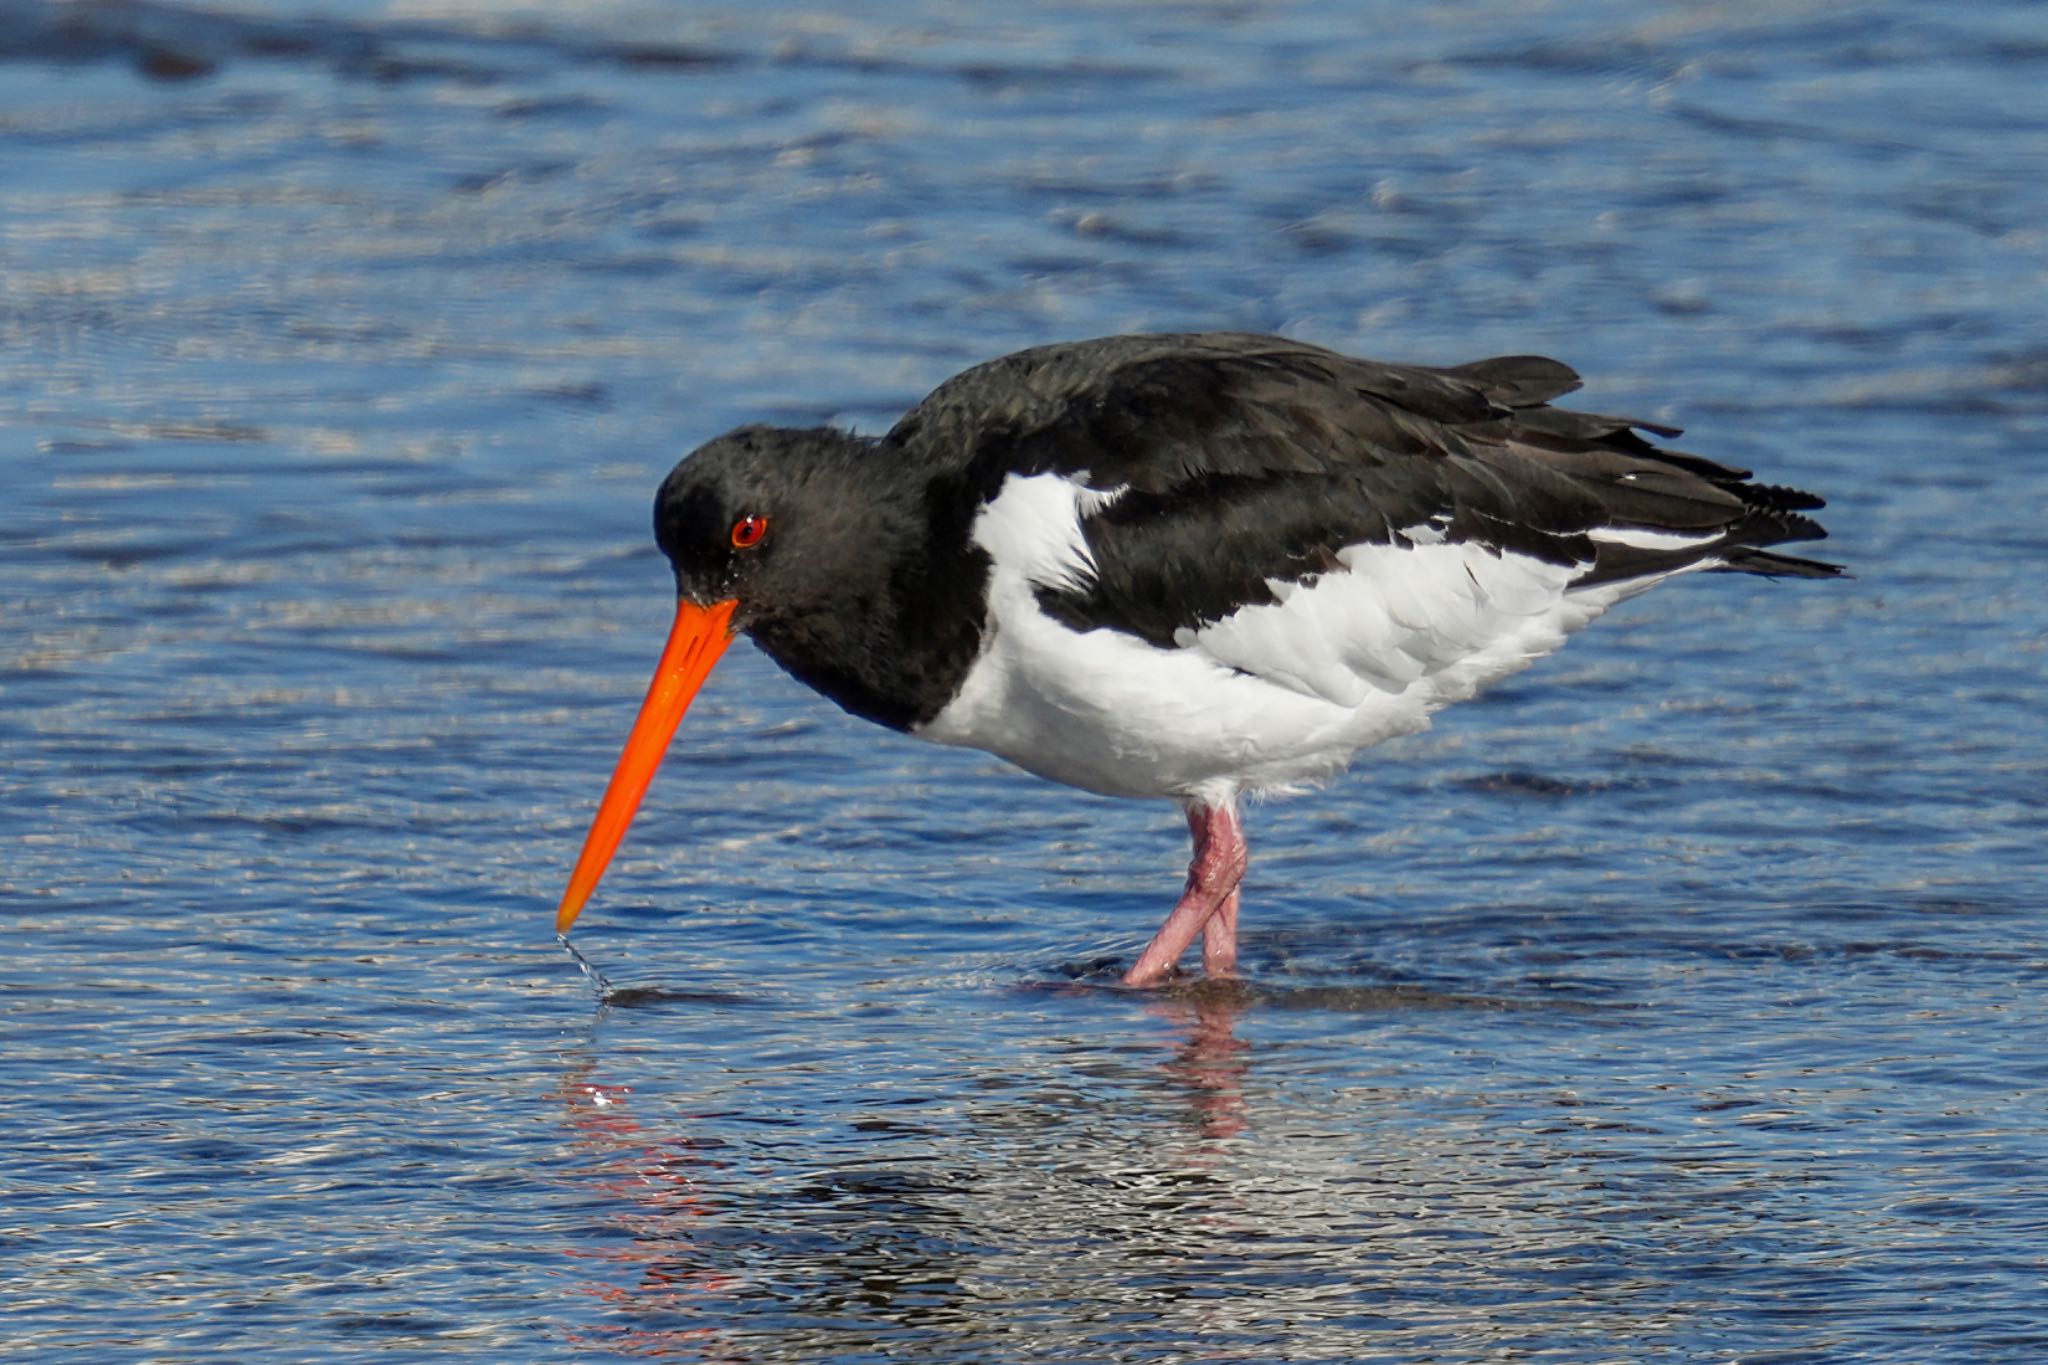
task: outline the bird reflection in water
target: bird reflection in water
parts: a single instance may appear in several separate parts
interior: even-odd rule
[[[1228,1339],[1281,1312],[1318,1313],[1327,1300],[1367,1283],[1375,1302],[1405,1292],[1393,1262],[1412,1253],[1430,1285],[1451,1242],[1508,1218],[1522,1237],[1521,1214],[1499,1208],[1500,1191],[1521,1186],[1476,1154],[1466,1121],[1417,1128],[1399,1102],[1378,1110],[1369,1142],[1297,1120],[1274,1126],[1278,1056],[1293,1011],[1357,1017],[1362,1029],[1436,1010],[1497,1012],[1511,1002],[1380,985],[1292,982],[1288,976],[1184,981],[1143,993],[1111,985],[1084,967],[1024,986],[1014,1000],[1050,1044],[1025,1055],[977,1037],[944,1057],[802,1052],[813,1014],[755,1015],[746,1042],[671,1080],[691,1098],[629,1091],[601,1054],[571,1053],[556,1094],[574,1153],[568,1237],[589,1306],[575,1324],[575,1352],[714,1361],[838,1358],[878,1339],[945,1345],[952,1359],[1010,1359],[1021,1320],[1036,1330],[1077,1332],[1102,1359],[1140,1317],[1176,1340]],[[648,986],[610,996],[690,1018],[715,1051],[718,1029],[690,994]],[[1343,1225],[1399,1233],[1366,1263]],[[1188,1290],[1227,1281],[1254,1287],[1246,1296]],[[1072,1305],[1094,1305],[1095,1318],[1072,1320]]]
[[[630,1087],[594,1080],[595,1061],[584,1060],[571,1068],[554,1094],[595,1180],[592,1187],[615,1208],[616,1230],[625,1236],[607,1238],[604,1244],[567,1247],[564,1254],[574,1259],[595,1260],[636,1273],[618,1277],[602,1272],[581,1285],[583,1292],[649,1326],[587,1327],[564,1334],[574,1346],[633,1356],[677,1356],[722,1365],[750,1360],[723,1340],[719,1328],[705,1324],[705,1303],[730,1299],[736,1287],[733,1277],[693,1256],[692,1228],[715,1214],[703,1198],[699,1174],[722,1164],[691,1139],[649,1131],[629,1112]]]
[[[1236,1036],[1237,1020],[1255,1000],[1255,990],[1240,978],[1194,980],[1185,990],[1163,994],[1147,1002],[1147,1013],[1173,1024],[1180,1036],[1171,1058],[1165,1063],[1162,1073],[1184,1091],[1204,1139],[1219,1140],[1235,1137],[1250,1127],[1243,1085],[1251,1064],[1250,1046]]]

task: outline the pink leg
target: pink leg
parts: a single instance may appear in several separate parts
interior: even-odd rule
[[[1234,804],[1211,807],[1190,804],[1187,815],[1194,846],[1184,894],[1123,980],[1128,986],[1154,985],[1168,974],[1197,936],[1205,937],[1204,966],[1225,975],[1234,967],[1238,885],[1248,864],[1248,850]]]
[[[1203,931],[1203,962],[1205,973],[1212,978],[1223,978],[1235,975],[1236,951],[1236,931],[1240,899],[1239,888],[1233,887],[1208,920]]]

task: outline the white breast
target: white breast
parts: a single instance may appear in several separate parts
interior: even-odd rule
[[[1411,546],[1360,544],[1339,552],[1342,569],[1307,583],[1270,582],[1276,602],[1246,607],[1202,628],[1181,631],[1165,649],[1115,629],[1074,630],[1040,610],[1033,586],[1082,587],[1096,572],[1080,523],[1102,496],[1061,475],[1010,477],[976,521],[972,537],[990,555],[989,634],[957,697],[917,734],[931,741],[987,749],[1041,776],[1105,794],[1227,800],[1242,791],[1273,790],[1327,777],[1361,748],[1426,727],[1431,713],[1557,649],[1569,633],[1659,578],[1574,590],[1570,581],[1585,569],[1443,540],[1433,527],[1415,527]]]

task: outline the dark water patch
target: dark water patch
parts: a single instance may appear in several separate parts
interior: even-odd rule
[[[763,1006],[769,1003],[761,998],[728,992],[697,990],[656,985],[638,986],[608,985],[599,998],[599,1003],[606,1008],[645,1008],[672,1005],[702,1005],[723,1008],[743,1008]]]
[[[1556,799],[1596,793],[1607,789],[1607,783],[1579,783],[1530,771],[1508,771],[1454,780],[1454,785],[1464,790],[1482,794]]]
[[[677,44],[639,44],[624,44],[598,49],[604,56],[628,69],[648,69],[685,72],[700,72],[728,67],[736,64],[739,59],[733,54],[700,47]]]
[[[511,120],[554,119],[589,121],[602,117],[613,105],[599,95],[580,94],[549,97],[514,98],[499,105],[494,109],[498,117]]]
[[[595,991],[598,1005],[603,1008],[642,1009],[669,1006],[700,1005],[723,1009],[756,1007],[768,1004],[761,996],[710,989],[675,987],[653,984],[623,986],[614,983],[564,935],[557,934],[557,942],[569,955]]]
[[[1449,65],[1481,68],[1502,67],[1569,79],[1635,77],[1669,81],[1676,73],[1676,58],[1646,44],[1603,40],[1584,44],[1545,41],[1457,54],[1446,59]]]
[[[117,5],[78,6],[32,1],[12,7],[0,33],[0,50],[15,62],[126,62],[149,78],[176,81],[215,75],[223,64],[239,59],[296,63],[317,62],[347,76],[384,82],[429,77],[478,81],[506,74],[489,60],[494,48],[521,47],[518,38],[495,38],[430,24],[401,21],[374,25],[307,16],[273,19],[263,14],[129,0]],[[430,57],[418,49],[439,46],[444,53]]]

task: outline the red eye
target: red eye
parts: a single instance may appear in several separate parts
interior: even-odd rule
[[[730,540],[733,547],[740,549],[752,548],[764,538],[768,527],[768,518],[757,514],[748,514],[736,521],[731,529]]]

